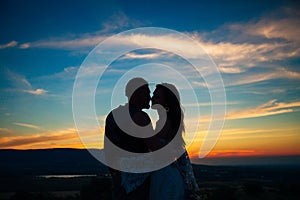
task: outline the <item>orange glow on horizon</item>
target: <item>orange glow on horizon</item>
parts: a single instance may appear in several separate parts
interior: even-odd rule
[[[204,157],[209,158],[236,157],[263,156],[277,156],[300,155],[299,137],[298,133],[299,129],[286,129],[284,133],[282,129],[275,130],[238,129],[230,129],[226,128],[218,139],[216,144],[209,154]],[[79,137],[77,130],[73,128],[67,129],[28,135],[17,135],[13,134],[0,138],[0,149],[16,149],[20,150],[33,149],[44,149],[63,148],[86,149],[90,148],[97,149],[103,148],[103,139],[101,139],[101,134],[103,137],[103,131],[92,130],[84,134]],[[205,135],[199,132],[192,143],[188,148],[188,151],[191,158],[198,158],[200,152],[200,148],[203,143]],[[86,145],[81,142],[81,139],[85,139]]]
[[[252,150],[212,150],[209,154],[204,157],[207,158],[217,158],[236,157],[251,157],[270,156],[287,156],[300,155],[300,153],[298,152],[288,152],[284,153],[270,152],[259,152]],[[189,155],[191,159],[196,158],[198,158],[199,154],[198,152],[189,152]]]

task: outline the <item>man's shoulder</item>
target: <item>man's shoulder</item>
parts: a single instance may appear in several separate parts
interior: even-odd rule
[[[123,111],[125,106],[123,105],[118,106],[117,108],[115,108],[109,112],[110,113],[106,116],[106,120],[113,118],[113,113],[119,113]]]

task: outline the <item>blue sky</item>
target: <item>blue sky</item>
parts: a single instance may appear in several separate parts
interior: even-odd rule
[[[285,154],[300,154],[299,143],[300,91],[300,38],[300,23],[299,2],[293,1],[130,1],[1,1],[0,12],[0,74],[1,78],[0,85],[0,132],[1,148],[22,148],[80,147],[80,142],[77,135],[72,115],[72,90],[77,71],[88,54],[99,42],[117,33],[134,28],[152,26],[172,29],[186,34],[199,43],[217,65],[224,82],[227,96],[227,116],[223,132],[214,150],[214,155],[262,155]],[[203,140],[204,131],[208,125],[206,120],[209,116],[209,99],[202,98],[199,106],[204,115],[200,131],[191,152],[197,154],[196,150]],[[150,61],[148,55],[160,55],[154,58],[168,64],[168,56],[159,52],[149,52],[133,52],[131,59],[126,61],[128,65]],[[109,110],[110,95],[99,95],[106,101],[97,108],[100,124]],[[201,81],[191,83],[199,87],[203,98],[207,91],[208,86]],[[102,88],[109,90],[113,87],[109,83]],[[111,74],[112,78],[118,79],[119,75]],[[190,119],[186,124],[192,124],[194,119]],[[175,58],[171,56],[173,62],[178,62]],[[142,59],[136,55],[145,55]],[[97,147],[95,142],[91,147]]]

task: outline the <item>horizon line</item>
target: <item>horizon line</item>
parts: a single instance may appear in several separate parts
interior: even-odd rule
[[[222,155],[216,156],[211,156],[208,154],[209,155],[203,158],[199,158],[196,156],[190,156],[190,159],[194,160],[199,159],[199,160],[204,159],[208,159],[225,158],[238,158],[257,157],[287,157],[296,156],[300,156],[300,154],[265,154],[241,155],[226,155],[220,156]],[[27,149],[9,148],[0,148],[0,151],[6,151],[10,150],[17,151],[26,151],[51,150],[100,150],[100,151],[104,149],[102,148],[75,148],[69,147],[71,148],[65,147],[61,147],[63,148],[57,147],[55,148],[43,148],[35,149],[37,148]]]

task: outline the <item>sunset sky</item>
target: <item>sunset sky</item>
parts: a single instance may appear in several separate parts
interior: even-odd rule
[[[296,1],[263,1],[259,0],[249,1],[149,1],[88,1],[10,1],[6,0],[0,2],[0,93],[0,149],[77,148],[85,148],[78,136],[72,113],[72,91],[77,71],[89,53],[100,42],[113,35],[129,29],[144,27],[159,27],[171,29],[185,34],[195,40],[207,53],[217,65],[225,86],[227,101],[227,113],[225,123],[219,139],[209,156],[214,157],[230,156],[277,155],[300,155],[300,4]],[[190,84],[197,88],[196,92],[200,99],[197,105],[187,101],[182,102],[187,115],[185,123],[186,127],[193,127],[199,121],[200,125],[192,145],[188,148],[191,156],[197,156],[209,125],[211,104],[208,91],[211,86],[203,81],[194,81],[190,78]],[[112,64],[112,69],[105,79],[119,81],[124,72],[139,64],[158,61],[166,65],[171,62],[177,63],[177,67],[183,67],[185,62],[179,58],[166,52],[146,50],[125,55]],[[97,116],[101,128],[91,128],[84,136],[88,142],[87,148],[102,148],[104,119],[110,110],[111,91],[115,87],[112,82],[104,80],[97,91],[96,101]],[[153,90],[153,84],[166,81],[158,78],[171,72],[167,71],[158,72],[145,66],[141,71],[153,74],[153,80],[148,80]],[[164,45],[185,45],[172,37],[159,41]],[[183,99],[188,99],[186,90],[177,84]],[[192,111],[200,108],[200,118]],[[125,103],[126,99],[119,98],[120,103]],[[153,111],[148,111],[154,120]],[[189,76],[190,71],[184,75]],[[169,82],[173,82],[171,76]]]

